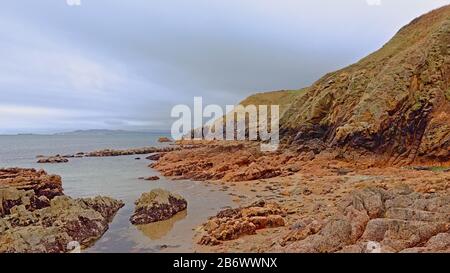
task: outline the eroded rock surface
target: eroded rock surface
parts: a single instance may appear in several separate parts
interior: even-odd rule
[[[108,228],[108,223],[114,216],[119,209],[123,206],[123,202],[106,197],[97,197],[93,199],[75,199],[65,196],[59,196],[52,199],[49,205],[43,208],[32,211],[27,210],[25,206],[21,205],[13,207],[10,213],[1,219],[2,223],[0,229],[0,253],[3,252],[21,253],[26,252],[66,252],[69,242],[74,241],[78,242],[83,247],[88,247],[101,237]]]
[[[448,48],[450,41],[450,6],[448,5],[430,12],[414,20],[402,29],[386,44],[380,49],[352,65],[338,71],[329,73],[297,95],[290,106],[283,114],[280,121],[282,138],[286,141],[309,146],[313,142],[321,142],[324,147],[351,147],[385,155],[389,158],[388,164],[397,165],[405,165],[417,160],[450,161],[450,155],[450,52]]]
[[[63,195],[61,184],[61,177],[49,175],[43,171],[37,171],[33,169],[25,169],[13,168],[13,169],[0,169],[0,252],[68,252],[68,243],[75,241],[79,243],[81,247],[87,247],[100,238],[107,229],[109,223],[117,212],[124,204],[120,201],[107,197],[102,197],[75,199]]]
[[[358,153],[369,154],[378,158],[378,163],[391,166],[403,166],[418,162],[450,162],[450,51],[448,47],[450,43],[450,4],[420,16],[399,30],[397,34],[380,49],[357,62],[340,70],[328,73],[308,87],[296,90],[286,90],[256,94],[242,101],[239,105],[280,105],[280,138],[283,143],[298,146],[315,154],[330,148],[348,153],[353,150]],[[258,124],[253,121],[242,121],[248,124],[247,128],[257,128]],[[216,122],[221,125],[227,123],[220,117]],[[226,115],[234,119],[234,113]]]
[[[7,214],[8,214],[12,207],[19,205],[25,205],[27,209],[32,210],[41,208],[49,204],[49,200],[57,196],[63,195],[61,177],[56,175],[48,175],[44,170],[9,168],[7,169],[0,169],[0,218]]]
[[[204,245],[216,245],[224,241],[236,239],[244,235],[250,235],[255,234],[257,230],[284,226],[285,222],[283,218],[286,214],[284,210],[276,203],[267,202],[263,201],[258,201],[248,206],[235,209],[226,209],[221,211],[214,217],[208,220],[202,227],[202,232],[204,233],[198,243]]]
[[[138,225],[142,224],[146,224],[159,221],[165,220],[170,218],[177,213],[186,209],[187,207],[187,201],[181,196],[162,189],[155,189],[149,192],[145,193],[144,192],[141,196],[135,203],[136,207],[134,213],[130,219],[131,223]]]
[[[165,154],[150,166],[158,170],[165,176],[169,176],[178,179],[209,180],[244,181],[275,177],[282,175],[289,175],[299,171],[298,161],[304,156],[301,154],[296,154],[289,151],[272,153],[261,153],[259,143],[243,142],[205,142],[201,145],[187,148]]]
[[[357,190],[341,201],[341,213],[329,219],[324,223],[311,223],[303,225],[288,234],[283,243],[288,245],[282,251],[315,253],[323,252],[450,252],[450,247],[448,240],[450,229],[450,195],[422,194],[407,189],[387,191],[381,188],[367,188],[362,190]],[[288,241],[297,241],[289,245]]]

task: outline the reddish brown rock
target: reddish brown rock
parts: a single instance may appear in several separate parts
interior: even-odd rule
[[[202,145],[198,145],[193,147],[184,147],[177,151],[166,153],[154,163],[150,165],[159,171],[165,176],[169,176],[178,179],[209,180],[242,181],[261,179],[274,177],[282,175],[289,175],[301,170],[297,164],[299,158],[293,154],[289,150],[281,152],[271,153],[261,153],[259,144],[250,142],[226,142],[202,142]]]
[[[202,235],[198,243],[202,245],[216,245],[224,241],[236,239],[241,236],[255,234],[257,230],[261,229],[278,227],[286,225],[283,217],[287,214],[277,203],[267,203],[264,201],[259,201],[248,206],[235,209],[228,209],[221,211],[215,216],[202,225]]]
[[[450,253],[450,233],[448,232],[446,233],[440,233],[430,238],[426,244],[422,246],[412,248],[408,248],[401,251],[403,253]]]
[[[167,137],[160,137],[158,140],[158,142],[163,143],[172,142],[172,140]]]
[[[450,4],[420,16],[399,30],[397,34],[381,48],[348,67],[327,74],[308,87],[295,90],[274,91],[252,95],[239,104],[244,105],[280,105],[280,136],[282,144],[296,146],[302,160],[315,160],[322,152],[337,151],[336,157],[352,160],[356,164],[361,157],[370,155],[377,165],[386,166],[402,166],[414,163],[423,163],[448,166],[450,159],[450,56],[448,48],[450,41]],[[165,165],[176,158],[164,158],[162,163],[154,165],[171,175],[199,179],[215,179],[224,177],[225,173],[230,173],[230,180],[253,179],[253,170],[243,168],[238,164],[223,164],[215,154],[205,154],[202,150],[197,150],[202,156],[196,157],[187,153],[187,159],[181,158],[170,163],[179,166],[182,170],[171,173]],[[243,157],[245,168],[255,162],[256,176],[276,175],[279,166],[275,158],[274,165],[264,161],[263,157],[255,153],[249,158],[242,151],[238,151],[235,158],[225,157],[231,161],[237,161],[237,157]],[[229,170],[238,167],[238,177],[234,177]],[[256,128],[256,124],[249,124],[248,128]],[[216,121],[225,124],[223,117]],[[227,157],[231,153],[223,152]],[[348,172],[344,170],[340,174]]]
[[[342,213],[329,220],[319,232],[311,232],[307,229],[297,237],[299,241],[287,245],[284,251],[295,252],[400,252],[435,252],[433,251],[444,252],[450,251],[449,245],[445,241],[450,230],[450,196],[431,195],[417,193],[407,189],[389,191],[379,188],[366,188],[352,193],[341,201]],[[295,237],[291,236],[285,241],[295,240]],[[437,238],[445,239],[442,243],[438,243]]]
[[[8,168],[10,169],[0,169],[0,216],[7,214],[11,208],[17,205],[24,205],[29,209],[33,210],[48,205],[50,200],[57,196],[63,195],[61,177],[56,175],[48,175],[45,171],[32,169]]]
[[[289,234],[284,235],[280,243],[283,247],[284,246],[289,242],[296,241],[300,241],[306,238],[311,235],[315,234],[321,230],[324,224],[322,221],[319,221],[310,219],[306,219],[296,223],[291,227],[289,232],[287,233]]]
[[[383,154],[385,158],[380,158],[380,164],[399,165],[405,165],[415,161],[439,161],[446,162],[450,160],[450,121],[449,117],[450,101],[450,55],[447,47],[450,42],[450,6],[446,5],[417,18],[403,28],[387,43],[379,50],[362,59],[358,62],[340,70],[327,74],[309,87],[298,91],[292,102],[280,119],[281,134],[284,141],[306,146],[314,146],[318,141],[322,143],[320,152],[328,147],[343,148],[347,153],[349,147],[378,155]]]

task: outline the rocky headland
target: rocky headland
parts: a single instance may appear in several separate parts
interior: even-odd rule
[[[326,75],[311,86],[302,89],[255,94],[240,104],[280,105],[280,146],[276,152],[262,152],[258,141],[181,141],[171,147],[95,151],[61,157],[102,157],[141,154],[152,154],[146,158],[153,161],[150,165],[164,176],[174,179],[192,179],[215,185],[231,196],[236,206],[220,211],[199,227],[194,242],[196,251],[219,252],[450,252],[450,6],[444,6],[414,20],[402,29],[382,48],[350,66]],[[76,240],[86,246],[101,236],[115,213],[123,204],[109,198],[73,199],[62,194],[61,179],[41,171],[17,169],[0,170],[0,252],[64,252],[69,241]],[[136,208],[129,221],[138,225],[165,220],[186,209],[188,203],[180,196],[158,189],[144,194],[135,202]],[[41,157],[42,161],[55,161]]]
[[[218,185],[232,196],[238,207],[220,212],[200,227],[197,242],[199,251],[288,252],[450,252],[450,199],[450,90],[450,6],[444,6],[414,20],[398,32],[395,37],[379,50],[355,64],[324,76],[311,86],[303,89],[256,94],[244,100],[241,104],[280,105],[280,146],[276,152],[261,152],[259,142],[241,141],[182,141],[180,150],[168,152],[154,157],[151,166],[170,178],[199,180]],[[265,200],[262,204],[277,204],[280,213],[265,212],[258,216],[259,223],[245,213],[249,210],[263,211],[264,207],[255,206],[255,200]]]
[[[316,154],[287,149],[262,154],[254,143],[203,142],[198,147],[169,152],[150,165],[173,179],[190,179],[201,180],[208,184],[214,184],[230,195],[238,207],[222,211],[201,226],[195,239],[198,251],[225,252],[274,252],[372,252],[371,247],[375,246],[377,252],[449,252],[449,244],[436,244],[438,238],[446,238],[450,233],[450,199],[450,174],[447,167],[413,165],[400,167],[396,166],[379,166],[372,157],[362,157],[358,160],[344,159],[336,152],[321,152]]]

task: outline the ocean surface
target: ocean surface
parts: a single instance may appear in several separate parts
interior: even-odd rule
[[[231,198],[215,186],[203,182],[185,181],[174,181],[163,178],[157,181],[147,181],[137,179],[160,174],[148,167],[151,161],[145,159],[145,155],[93,158],[70,158],[68,163],[56,164],[37,164],[36,155],[73,154],[79,152],[87,152],[105,148],[122,149],[163,145],[157,142],[158,138],[166,135],[159,133],[109,133],[107,134],[30,135],[0,136],[0,167],[21,167],[43,169],[52,174],[57,174],[62,177],[65,194],[75,198],[80,197],[91,197],[99,195],[108,196],[123,200],[126,204],[118,213],[111,224],[109,229],[97,243],[84,251],[89,252],[192,252],[194,230],[210,216],[215,215],[217,211],[232,204]],[[154,188],[163,188],[180,194],[188,200],[188,209],[169,220],[140,226],[134,226],[128,221],[134,209],[134,202],[144,192],[149,191]]]

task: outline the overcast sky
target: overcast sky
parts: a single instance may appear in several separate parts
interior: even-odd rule
[[[250,94],[261,91],[285,89],[297,89],[309,85],[326,73],[352,63],[379,48],[401,27],[419,15],[450,2],[450,0],[204,0],[80,0],[82,5],[67,5],[77,0],[6,0],[1,2],[0,15],[0,133],[51,132],[93,128],[138,130],[151,129],[169,130],[171,125],[170,110],[176,104],[193,104],[193,96],[203,96],[205,102],[223,105],[236,103]]]

